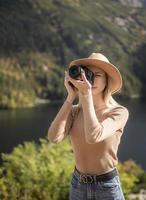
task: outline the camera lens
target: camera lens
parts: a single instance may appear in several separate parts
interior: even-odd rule
[[[94,81],[94,73],[85,66],[81,65],[74,65],[70,67],[69,70],[69,74],[72,78],[77,79],[81,74],[82,70],[84,70],[85,74],[86,77],[89,82],[93,85]]]
[[[69,75],[73,78],[75,79],[76,78],[81,75],[81,67],[76,65],[74,65],[70,67],[69,71]]]

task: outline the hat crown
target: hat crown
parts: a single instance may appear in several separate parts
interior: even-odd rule
[[[87,58],[92,59],[96,59],[109,63],[109,61],[103,54],[99,53],[93,53]]]
[[[104,71],[109,75],[111,82],[111,94],[113,94],[120,90],[122,87],[122,78],[120,72],[117,67],[112,64],[103,54],[99,53],[97,53],[93,52],[89,57],[78,59],[73,61],[69,64],[69,68],[70,67],[74,65],[81,65],[91,67],[89,66],[94,66],[99,68]]]

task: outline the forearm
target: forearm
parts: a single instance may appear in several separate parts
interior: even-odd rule
[[[68,118],[72,108],[72,104],[74,99],[69,97],[67,97],[67,98],[57,114],[55,118],[51,124],[48,131],[48,138],[50,142],[52,142],[57,143],[58,141],[63,139],[65,131],[65,129],[67,121]]]
[[[98,129],[99,131],[101,130],[101,126],[96,115],[94,107],[92,95],[92,91],[89,91],[88,93],[84,95],[80,95],[82,105],[83,109],[84,123],[85,137],[88,143],[94,143],[94,142],[96,139],[98,133]],[[95,133],[95,129],[97,130]]]

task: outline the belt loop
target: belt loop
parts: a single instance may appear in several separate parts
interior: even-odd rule
[[[93,177],[95,184],[97,182],[96,175],[94,175]]]

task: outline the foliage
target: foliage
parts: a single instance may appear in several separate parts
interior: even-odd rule
[[[14,108],[30,106],[34,106],[36,98],[41,98],[53,100],[62,99],[65,95],[65,90],[63,89],[63,85],[64,71],[59,68],[55,63],[52,56],[48,54],[41,54],[37,52],[25,52],[18,54],[14,57],[0,59],[0,108]]]
[[[124,78],[124,87],[121,93],[127,96],[131,96],[137,94],[142,94],[144,90],[142,86],[145,76],[138,73],[140,68],[145,72],[142,64],[138,62],[140,50],[146,38],[146,27],[145,23],[146,17],[146,13],[145,9],[128,7],[121,5],[119,1],[110,1],[70,0],[61,0],[63,1],[53,0],[48,1],[46,0],[13,0],[12,2],[8,1],[0,1],[0,27],[1,25],[0,39],[1,43],[0,48],[0,67],[5,72],[2,77],[0,73],[0,82],[6,83],[0,95],[0,105],[4,108],[17,107],[30,104],[34,104],[32,96],[35,97],[53,100],[63,99],[65,93],[63,85],[64,70],[71,60],[76,58],[88,56],[93,51],[99,51],[107,55],[114,64],[118,66]],[[9,72],[11,68],[15,69],[17,76],[21,72],[25,76],[25,80],[20,79],[16,81],[14,76],[10,76]],[[9,75],[9,84],[5,80]],[[143,60],[145,53],[140,60]],[[6,95],[9,90],[10,95]],[[19,96],[20,89],[22,94]],[[4,69],[7,65],[7,70]],[[29,92],[26,94],[26,89]]]
[[[0,107],[3,108],[14,108],[19,107],[32,106],[35,100],[35,97],[34,90],[30,87],[29,82],[26,78],[22,70],[15,59],[1,59],[0,62]]]
[[[23,51],[23,53],[17,54],[17,61],[21,67],[31,86],[34,90],[36,95],[40,98],[48,99],[53,100],[57,100],[59,97],[60,101],[64,96],[63,82],[64,76],[64,72],[61,67],[60,67],[56,64],[55,59],[52,55],[48,53],[44,53]]]
[[[40,145],[36,144],[32,142],[27,142],[23,145],[16,147],[12,153],[8,155],[3,154],[4,165],[0,168],[0,199],[7,200],[12,199],[31,200],[39,199],[50,200],[66,200],[68,195],[68,190],[71,172],[73,167],[73,163],[71,150],[65,141],[62,145],[57,145],[49,144],[47,140],[40,139]]]
[[[24,200],[67,200],[69,193],[69,186],[72,170],[73,172],[74,164],[72,150],[68,140],[64,140],[61,144],[51,144],[45,139],[40,139],[39,143],[30,142],[26,142],[22,145],[16,146],[11,154],[2,154],[3,162],[0,168],[0,199],[7,200],[15,200],[19,199]],[[122,185],[123,190],[126,197],[132,192],[139,192],[134,189],[136,188],[141,189],[146,183],[146,179],[141,177],[146,177],[146,173],[133,161],[130,160],[123,163],[119,163],[118,168]]]
[[[140,192],[139,191],[142,187],[143,189],[143,184],[139,185],[139,188],[137,188],[137,182],[138,183],[139,181],[141,176],[145,174],[146,176],[146,172],[143,171],[141,167],[136,164],[133,160],[129,160],[122,163],[119,163],[118,168],[120,172],[120,178],[122,185],[123,191],[126,197],[131,193],[136,192]],[[135,189],[136,187],[137,189],[137,191]]]
[[[118,168],[120,172],[120,178],[122,185],[125,196],[127,200],[129,200],[131,199],[129,194],[138,194],[143,188],[145,191],[146,187],[146,172],[140,167],[142,166],[137,165],[133,160],[129,160],[122,163],[119,163]]]

